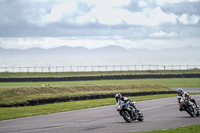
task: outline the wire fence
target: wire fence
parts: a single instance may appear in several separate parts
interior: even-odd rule
[[[46,67],[48,66],[42,67],[0,67],[0,72],[10,72],[14,73],[21,72],[85,72],[102,71],[140,71],[155,70],[159,71],[160,70],[185,70],[196,69],[200,69],[200,65],[107,65],[103,66],[52,66]]]

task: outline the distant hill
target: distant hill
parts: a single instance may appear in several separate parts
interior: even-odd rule
[[[66,55],[72,55],[91,54],[200,54],[200,47],[185,47],[177,49],[178,48],[173,48],[160,50],[156,50],[140,49],[126,49],[122,47],[113,45],[109,45],[111,46],[102,47],[100,48],[90,49],[83,47],[73,47],[65,46],[54,48],[48,49],[36,48],[32,48],[24,50],[18,49],[6,49],[0,48],[0,55],[36,55],[34,54],[41,55],[57,54]]]
[[[91,53],[96,54],[124,54],[128,52],[129,51],[124,48],[119,46],[111,45],[109,46],[108,46],[100,48],[93,49],[92,48]]]
[[[32,48],[24,50],[18,49],[6,49],[0,48],[0,55],[9,55],[7,54],[16,55],[32,55],[37,54],[42,55],[57,54],[63,54],[61,55],[66,54],[66,55],[71,54],[83,54],[88,52],[90,50],[84,47],[73,47],[63,46],[61,47],[54,48],[48,49],[36,48]]]

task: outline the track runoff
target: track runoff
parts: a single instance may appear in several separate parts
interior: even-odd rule
[[[17,133],[15,132],[22,133],[33,133],[37,132],[44,133],[92,133],[121,133],[142,131],[161,130],[172,128],[182,127],[190,125],[200,124],[200,117],[191,117],[184,111],[180,112],[178,108],[177,99],[176,97],[169,97],[171,98],[166,98],[136,102],[136,105],[139,110],[141,110],[144,115],[144,122],[134,121],[130,123],[125,122],[116,110],[115,105],[92,108],[66,112],[30,117],[15,119],[10,120],[0,121],[0,133]],[[193,97],[200,106],[200,95],[192,95],[192,99]]]

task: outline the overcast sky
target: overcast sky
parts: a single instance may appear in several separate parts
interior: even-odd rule
[[[156,49],[173,48],[179,48],[187,46],[200,46],[200,0],[0,0],[0,47],[5,48],[14,48],[25,49],[33,47],[50,48],[61,46],[83,46],[91,49],[111,45],[121,46],[125,48],[137,48],[141,49],[144,48],[158,50]]]

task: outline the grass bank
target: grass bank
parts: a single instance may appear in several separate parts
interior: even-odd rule
[[[18,88],[6,89],[2,89],[0,92],[0,104],[8,104],[25,103],[29,100],[39,99],[56,98],[81,96],[85,96],[98,94],[113,94],[117,92],[124,93],[146,92],[157,91],[171,91],[170,87],[166,87],[161,85],[149,84],[124,84],[122,85],[104,85],[96,86],[92,85],[88,86],[89,85],[81,86],[73,86],[49,87],[26,87]]]
[[[34,77],[67,77],[84,76],[94,76],[111,75],[127,75],[144,74],[195,74],[200,73],[200,69],[190,69],[188,70],[157,70],[139,71],[103,71],[85,72],[18,72],[14,73],[10,72],[0,72],[0,78],[17,78]]]
[[[200,125],[193,125],[191,126],[181,127],[172,129],[162,130],[155,130],[151,131],[137,132],[133,132],[136,133],[200,133]]]
[[[148,91],[170,91],[169,87],[200,87],[200,78],[175,78],[173,79],[142,79],[120,80],[109,80],[87,81],[78,81],[56,82],[32,82],[8,83],[4,83],[0,82],[0,104],[4,103],[5,104],[18,103],[25,102],[28,100],[46,98],[58,97],[71,96],[90,95],[93,94],[106,94],[119,92],[123,93],[130,93]],[[43,87],[43,85],[48,83],[52,86],[49,87]]]

